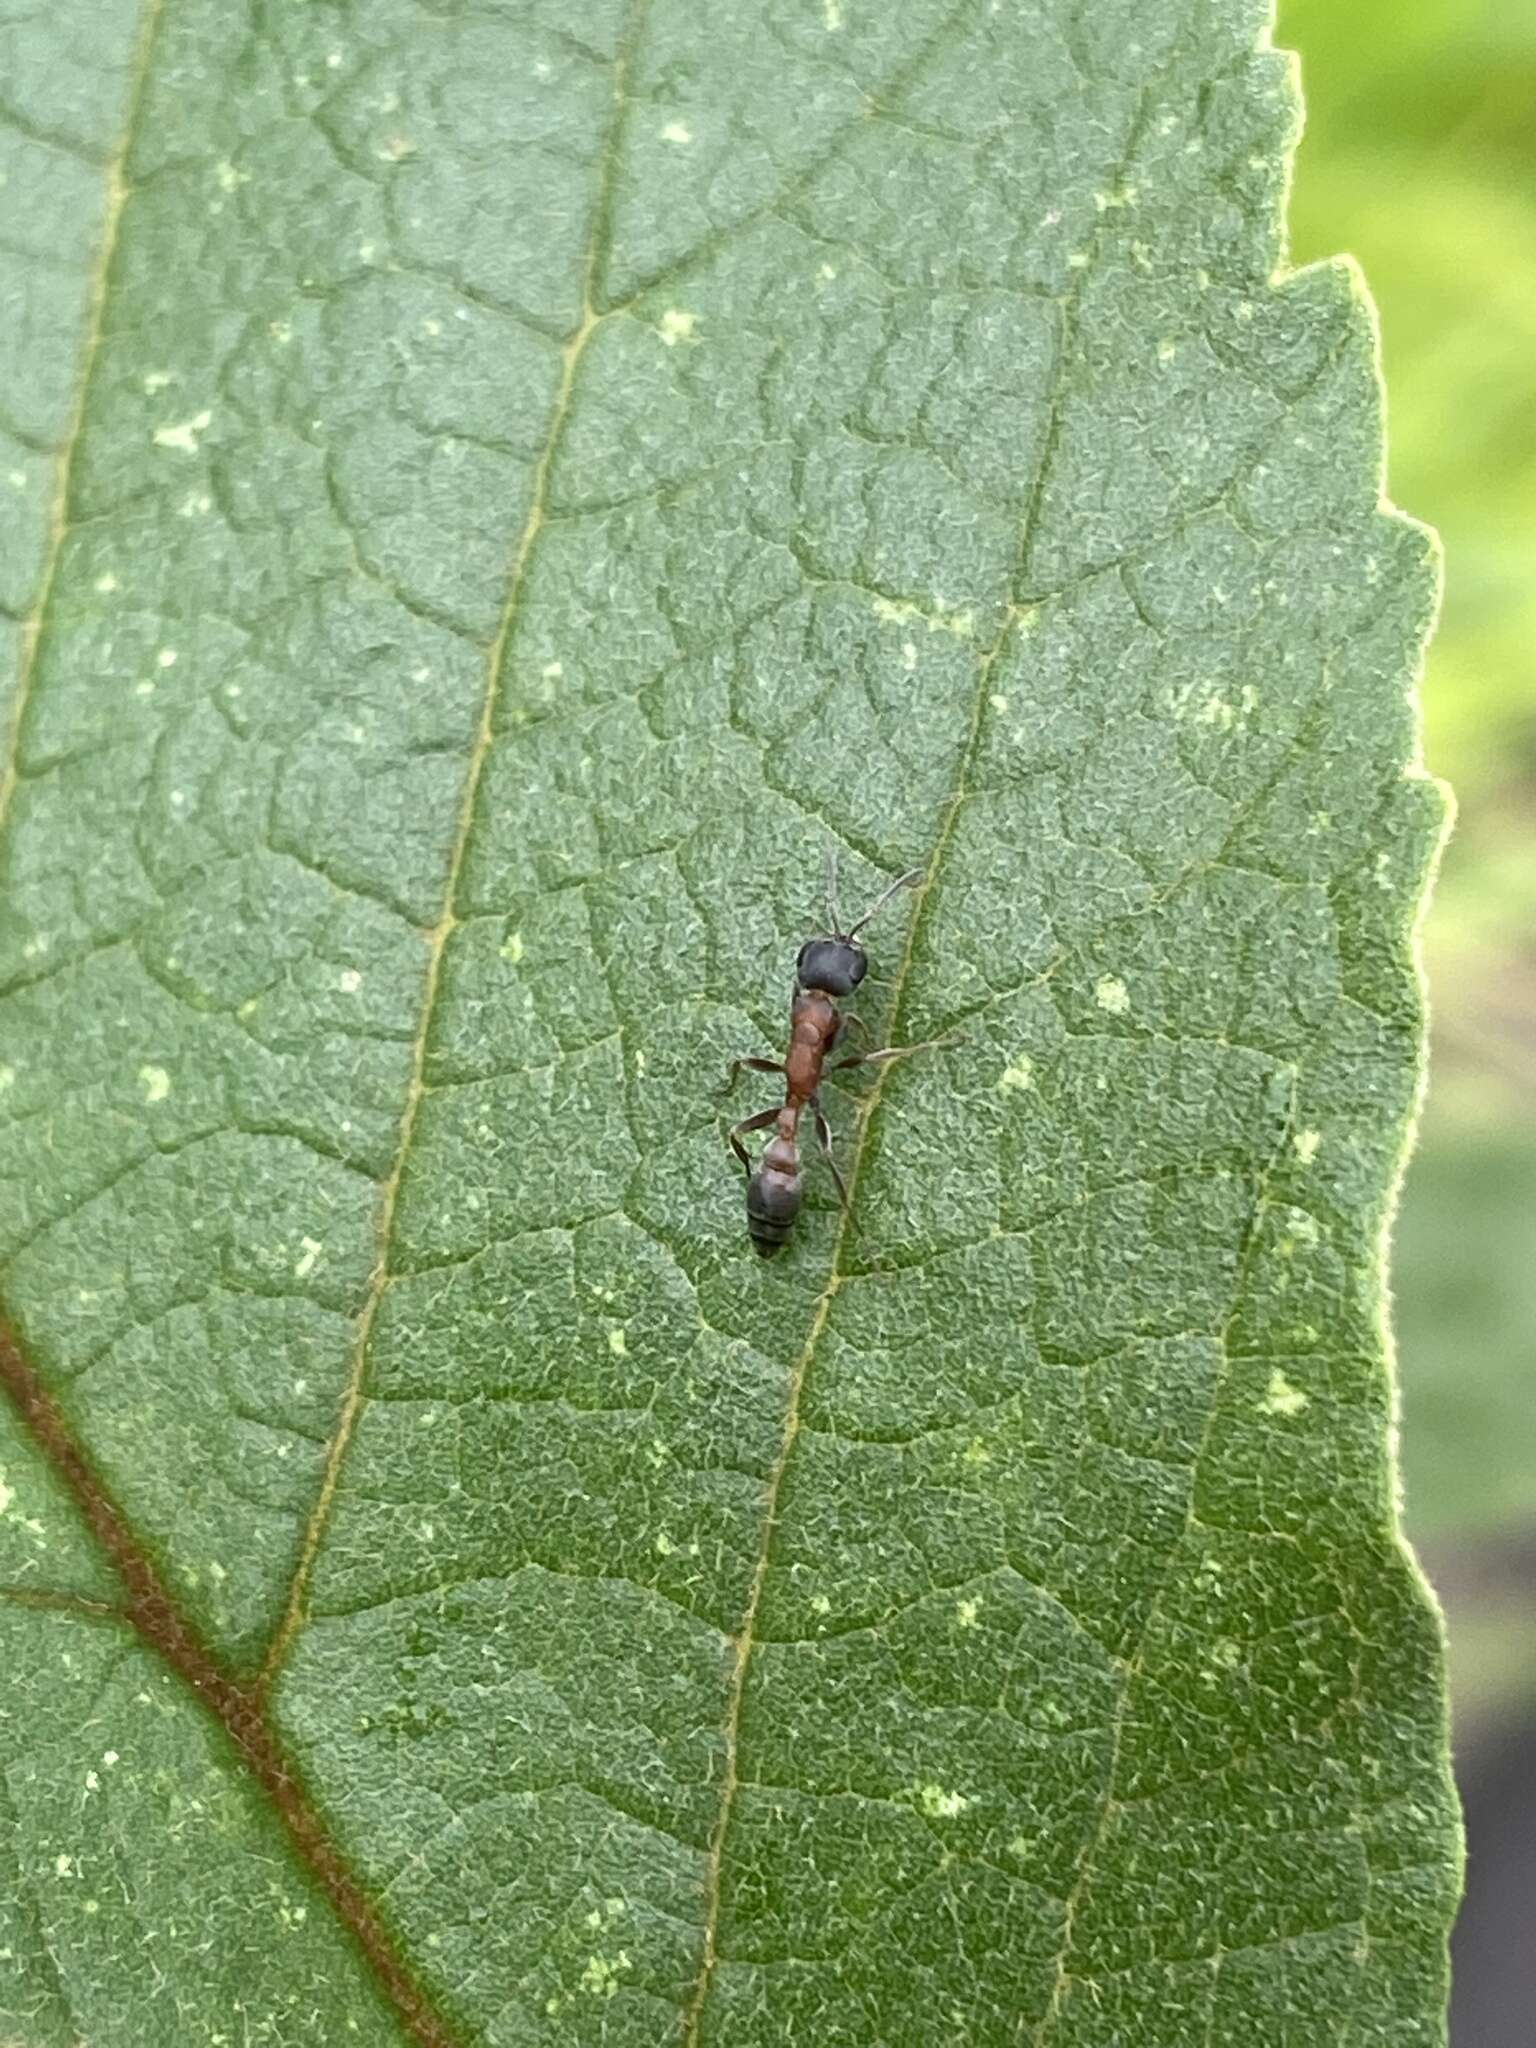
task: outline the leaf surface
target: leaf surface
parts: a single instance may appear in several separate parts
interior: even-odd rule
[[[1370,309],[1347,268],[1278,269],[1294,88],[1246,3],[1042,5],[648,0],[234,10],[216,0],[96,0],[71,16],[0,14],[6,364],[5,661],[17,719],[4,788],[0,1240],[6,1308],[3,1559],[6,2025],[30,2043],[267,2042],[1188,2044],[1436,2040],[1455,1857],[1433,1617],[1395,1534],[1379,1245],[1418,1076],[1420,1015],[1409,933],[1442,815],[1416,762],[1410,684],[1434,599],[1431,543],[1383,507]],[[912,865],[927,879],[873,925],[862,1008],[877,1039],[964,1041],[827,1090],[857,1227],[820,1173],[790,1250],[752,1257],[717,1093],[729,1057],[781,1046],[790,969],[832,847],[850,903]]]

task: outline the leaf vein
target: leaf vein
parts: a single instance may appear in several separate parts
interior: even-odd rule
[[[602,159],[603,167],[584,266],[583,317],[566,343],[543,448],[534,470],[528,515],[513,553],[500,620],[488,653],[481,713],[467,768],[438,920],[432,931],[419,1020],[394,1166],[380,1196],[374,1266],[358,1323],[352,1361],[327,1462],[283,1612],[264,1661],[260,1689],[269,1691],[302,1624],[309,1584],[356,1422],[363,1404],[367,1353],[374,1322],[391,1274],[391,1254],[399,1192],[426,1086],[430,1036],[448,941],[459,922],[455,898],[473,828],[484,768],[492,747],[509,644],[519,612],[529,564],[543,522],[552,470],[568,418],[577,371],[599,319],[594,292],[605,253],[623,122],[625,76],[643,27],[647,0],[633,0],[626,36],[613,65],[613,115]]]
[[[66,438],[57,458],[46,556],[34,606],[22,625],[22,642],[10,724],[0,763],[0,833],[5,827],[17,782],[21,739],[35,677],[37,652],[68,527],[68,502],[75,454],[80,442],[103,330],[109,276],[115,257],[128,188],[125,177],[126,160],[137,130],[163,0],[146,0],[127,94],[123,129],[112,152],[103,160],[58,137],[34,129],[12,108],[0,104],[0,120],[25,135],[78,158],[105,172],[106,195],[95,269],[91,285],[73,410]]]
[[[798,1429],[801,1392],[844,1275],[841,1260],[849,1229],[847,1209],[840,1214],[829,1277],[815,1305],[804,1347],[792,1370],[780,1450],[767,1484],[759,1550],[737,1643],[736,1662],[724,1739],[726,1759],[720,1813],[711,1847],[706,1882],[704,1935],[700,1970],[689,2007],[685,2037],[686,2048],[696,2048],[717,1956],[723,1856],[738,1779],[737,1742],[756,1621],[770,1558],[779,1499]],[[892,980],[893,1018],[899,1020],[919,936],[925,924],[934,885],[968,795],[980,750],[992,671],[1018,620],[1010,605],[991,644],[980,653],[969,731],[962,742],[955,783],[939,817],[933,848],[909,923],[906,944]],[[1070,300],[1063,309],[1046,430],[1033,481],[1021,518],[1014,574],[1024,574],[1058,442],[1079,306],[1091,265],[1078,272]],[[861,1104],[848,1174],[850,1202],[856,1197],[868,1136],[890,1069],[885,1068]],[[1116,177],[1117,184],[1131,166],[1150,109],[1151,93],[1143,92],[1129,124]]]

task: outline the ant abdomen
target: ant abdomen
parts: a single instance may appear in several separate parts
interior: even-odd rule
[[[803,1186],[795,1146],[776,1136],[765,1149],[756,1171],[750,1175],[747,1190],[748,1233],[760,1256],[773,1256],[786,1242],[801,1206]]]

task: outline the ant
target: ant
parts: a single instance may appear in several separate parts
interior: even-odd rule
[[[813,1115],[819,1144],[846,1212],[849,1207],[849,1193],[833,1155],[831,1132],[818,1095],[826,1060],[848,1023],[868,1030],[860,1016],[838,1008],[864,978],[869,963],[858,936],[898,891],[920,885],[925,871],[913,870],[892,881],[867,912],[844,932],[836,903],[836,853],[828,858],[827,897],[831,931],[805,941],[796,962],[789,1048],[783,1061],[744,1056],[732,1061],[725,1087],[732,1085],[741,1069],[784,1076],[785,1103],[744,1118],[728,1132],[729,1143],[748,1175],[747,1206],[749,1236],[761,1257],[772,1257],[786,1242],[801,1205],[803,1188],[797,1131],[800,1115],[808,1107]],[[950,1041],[940,1040],[914,1046],[867,1051],[835,1061],[832,1071],[891,1061]],[[777,1127],[755,1169],[741,1136],[775,1123]]]

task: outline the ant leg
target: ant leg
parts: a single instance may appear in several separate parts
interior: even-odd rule
[[[910,1046],[879,1049],[849,1056],[834,1063],[834,1071],[864,1065],[894,1061],[925,1050],[944,1049],[963,1042],[959,1036],[952,1035],[938,1040],[921,1042]]]
[[[823,1156],[836,1185],[844,1211],[852,1222],[849,1193],[840,1170],[836,1162],[832,1147],[832,1135],[828,1121],[817,1098],[813,1098],[811,1105],[813,1112],[817,1137]]]
[[[783,1075],[784,1069],[781,1062],[754,1056],[737,1058],[731,1062],[721,1094],[728,1093],[742,1070]]]
[[[867,1035],[869,1031],[869,1027],[863,1018],[857,1013],[850,1011],[842,1011],[841,1016],[841,1026],[854,1025]]]
[[[751,1157],[740,1141],[742,1135],[764,1128],[776,1120],[780,1113],[779,1107],[775,1106],[759,1112],[737,1123],[727,1134],[729,1144],[749,1176],[753,1167]]]

